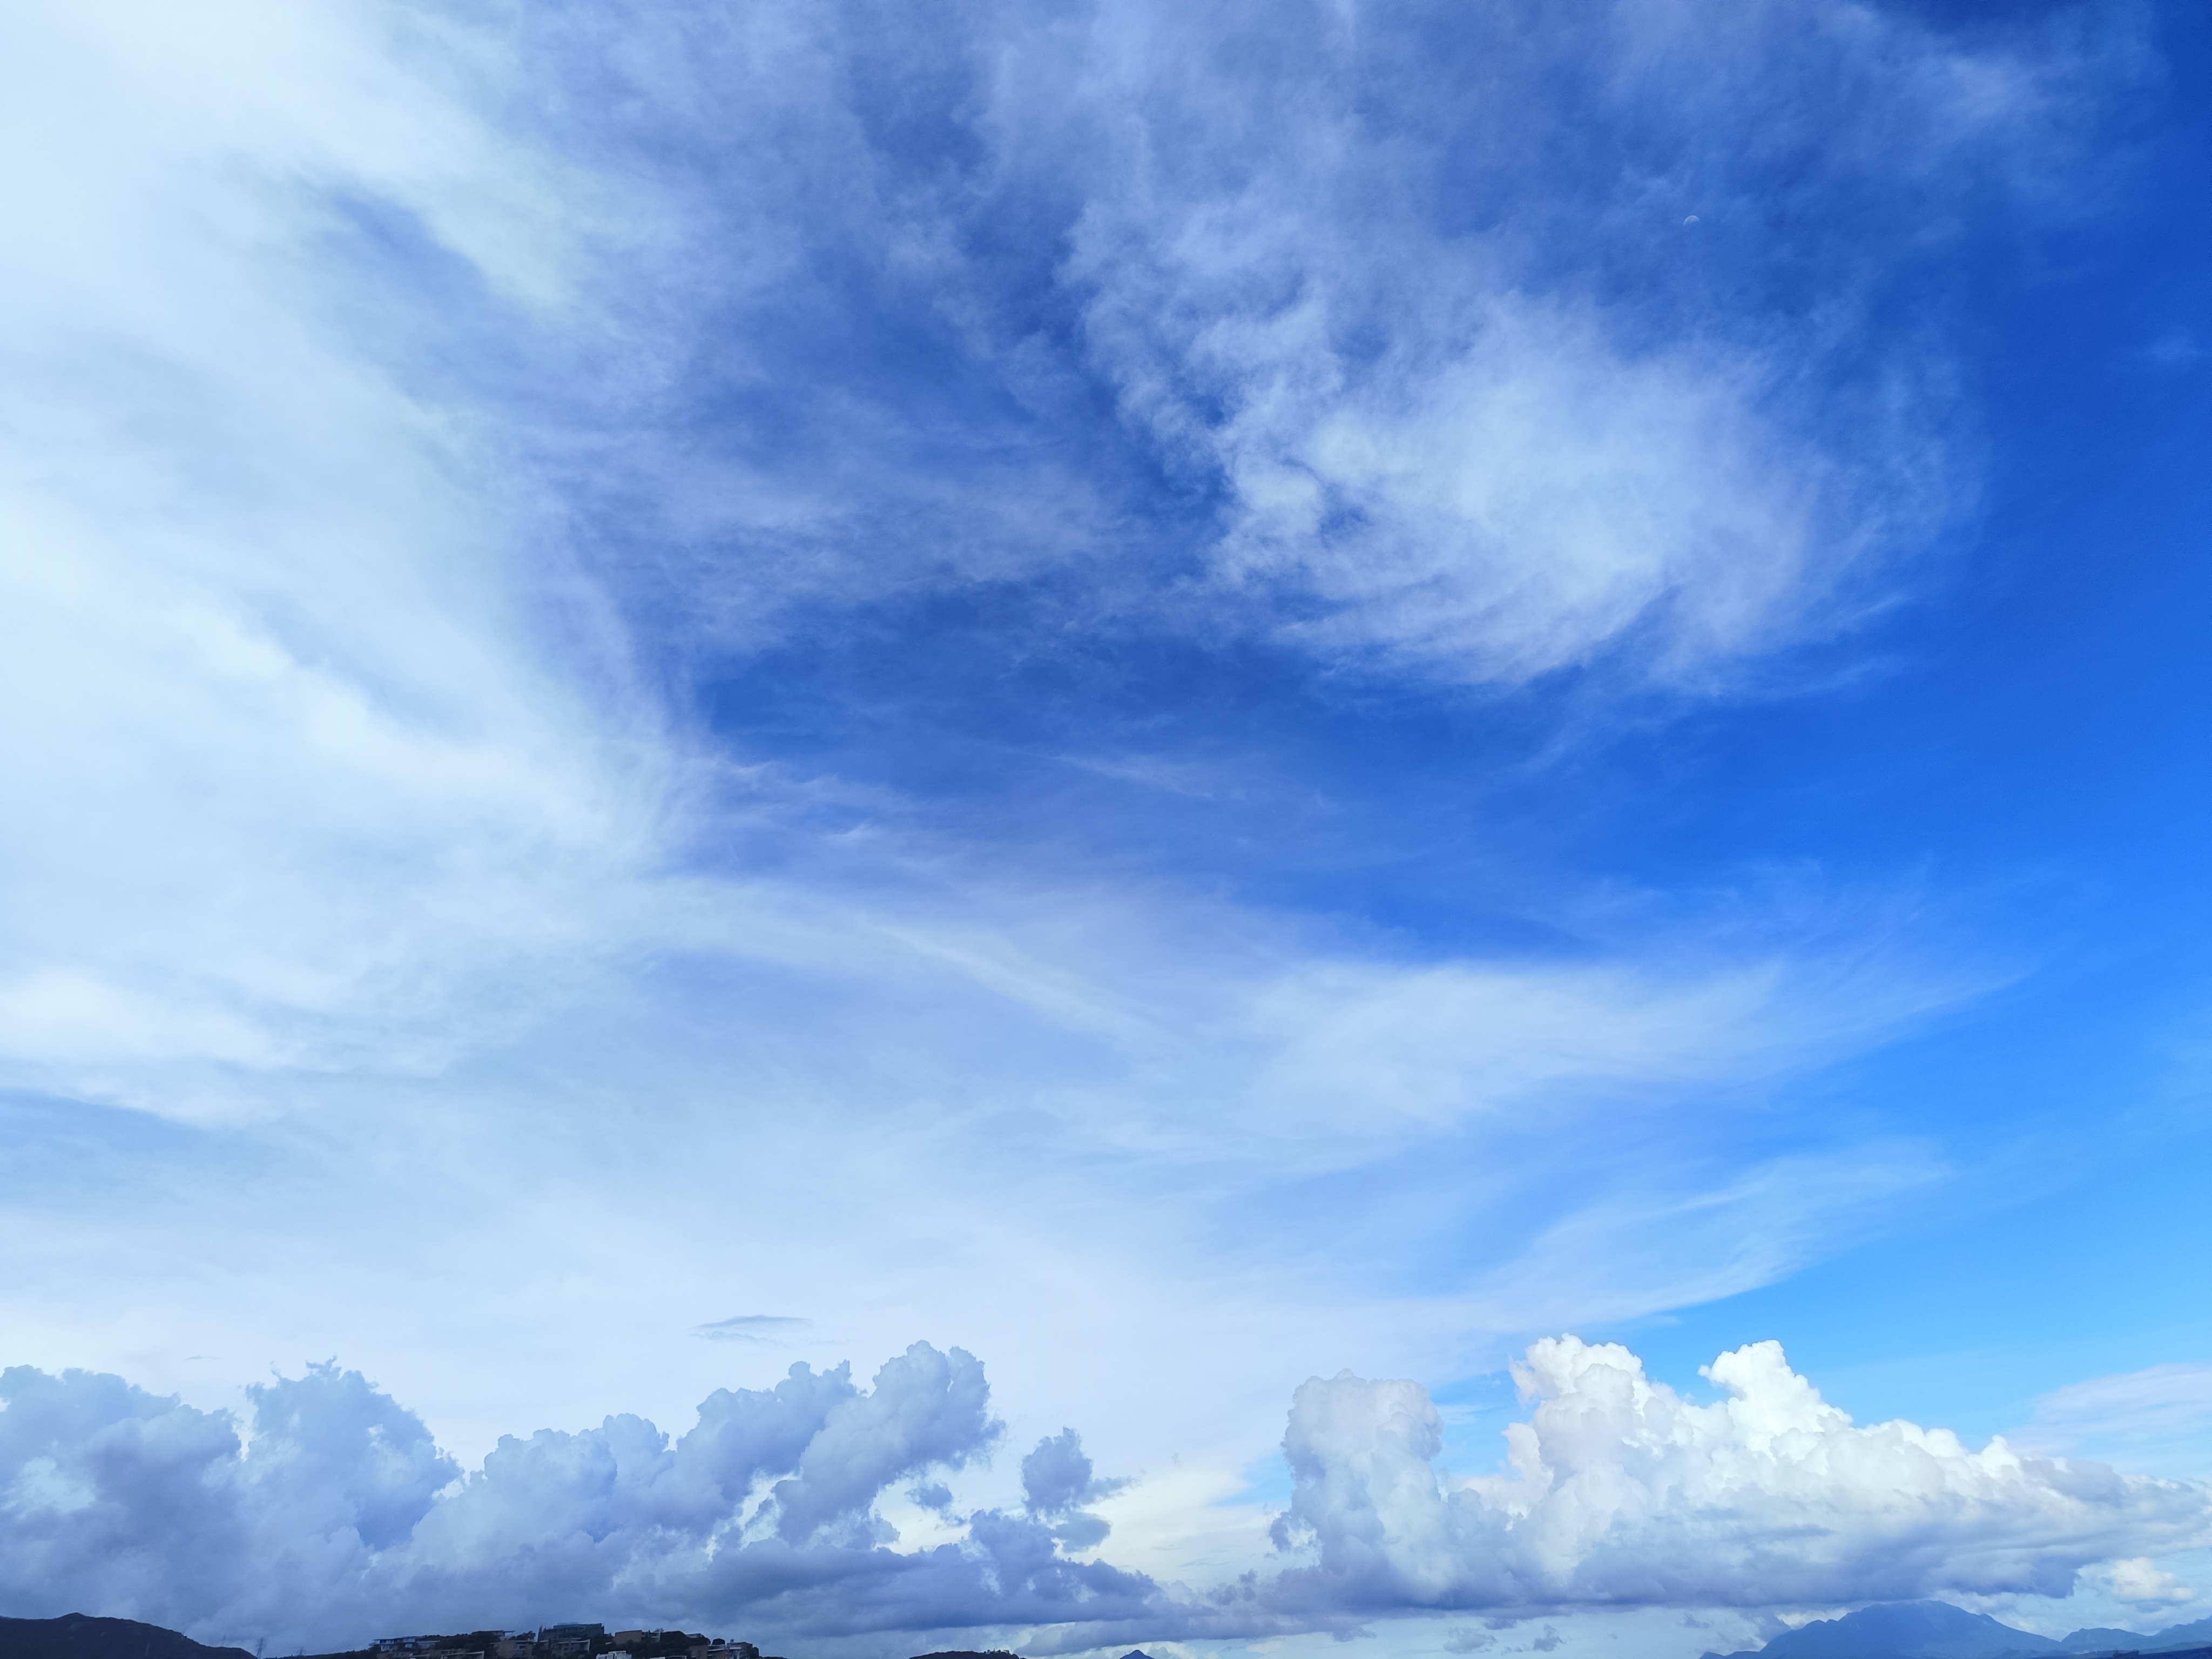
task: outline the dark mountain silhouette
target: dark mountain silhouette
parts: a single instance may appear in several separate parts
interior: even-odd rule
[[[72,1613],[46,1620],[0,1618],[0,1659],[255,1659],[240,1647],[209,1647],[166,1628],[128,1620]]]
[[[2145,1635],[2104,1627],[2085,1628],[2057,1641],[1940,1601],[1924,1601],[1875,1606],[1833,1620],[1816,1621],[1771,1638],[1764,1648],[1727,1656],[1707,1653],[1703,1659],[2054,1659],[2059,1655],[2163,1654],[2172,1659],[2193,1659],[2201,1651],[2212,1657],[2212,1618]]]
[[[2124,1654],[2159,1655],[2163,1659],[2212,1659],[2212,1617],[2146,1635],[2106,1627],[2086,1627],[2057,1641],[1937,1601],[1879,1605],[1832,1620],[1815,1621],[1774,1638],[1762,1648],[1726,1656],[1707,1653],[1703,1659],[2057,1659]],[[256,1659],[241,1648],[206,1646],[169,1629],[132,1620],[74,1613],[48,1620],[0,1618],[0,1659]],[[952,1650],[917,1656],[915,1659],[1021,1659],[1009,1650]],[[1139,1648],[1121,1659],[1152,1659]]]
[[[2129,1637],[2124,1644],[2155,1643],[2163,1647],[2179,1642],[2187,1642],[2212,1647],[2212,1616],[2185,1624],[2171,1626],[2152,1637]]]
[[[1929,1601],[1873,1607],[1833,1620],[1815,1621],[1777,1637],[1756,1652],[1763,1659],[1996,1659],[1998,1655],[2054,1653],[2060,1645],[2056,1642],[1942,1602]],[[1728,1659],[1749,1659],[1746,1654]]]

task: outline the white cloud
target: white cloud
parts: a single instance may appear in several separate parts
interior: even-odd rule
[[[901,916],[899,896],[860,916],[816,894],[662,878],[683,854],[688,755],[612,663],[575,648],[591,618],[561,598],[542,492],[471,416],[424,400],[349,337],[345,308],[377,282],[327,254],[331,199],[368,199],[418,219],[432,245],[544,308],[574,283],[604,282],[620,241],[592,216],[604,180],[475,114],[499,56],[465,34],[388,35],[381,12],[343,10],[316,27],[243,8],[226,30],[120,11],[33,13],[9,118],[76,155],[65,233],[16,241],[4,273],[10,384],[0,694],[40,717],[11,725],[2,755],[18,803],[0,835],[9,936],[0,943],[0,1045],[11,1081],[190,1115],[268,1109],[255,1073],[434,1075],[562,1004],[607,994],[594,969],[617,952],[695,947],[857,962],[892,939],[915,973],[967,976],[1049,1023],[1142,1036],[1182,1024],[1131,984],[1155,965],[1068,961],[1117,944],[1061,922],[1061,943],[950,922],[978,896]],[[1253,961],[1218,1012],[1274,1061],[1264,1109],[1328,1122],[1350,1088],[1395,1117],[1434,1122],[1568,1076],[1704,1075],[1769,1014],[1778,969],[1723,965],[1662,987],[1632,971],[1316,963],[1285,973]],[[31,169],[13,187],[52,189],[60,173]],[[1034,895],[981,896],[1007,918]],[[829,49],[777,37],[769,57]],[[520,339],[538,325],[492,311]]]
[[[1188,468],[1218,477],[1230,503],[1211,566],[1217,587],[1250,599],[1274,629],[1325,656],[1453,678],[1515,683],[1632,647],[1662,678],[1697,683],[1736,659],[1844,624],[1878,591],[1883,563],[1911,551],[1971,493],[1945,456],[1942,369],[1901,355],[1854,386],[1818,374],[1890,256],[1909,258],[1867,198],[1878,189],[1923,225],[1949,216],[1952,189],[1997,174],[2027,196],[2041,187],[2028,150],[2057,170],[2069,131],[2111,67],[2081,44],[2027,39],[1970,54],[1890,14],[1837,3],[1709,9],[1631,3],[1589,29],[1540,29],[1510,7],[1463,22],[1449,47],[1378,16],[1311,9],[1296,41],[1250,61],[1209,50],[1212,23],[1137,9],[1098,26],[1079,71],[1099,141],[1115,160],[1084,206],[1068,275],[1086,294],[1091,346],[1131,416]],[[1698,294],[1704,239],[1723,234],[1741,260],[1805,260],[1822,293],[1807,312]],[[1378,70],[1394,56],[1441,50],[1480,62],[1480,94],[1442,95]],[[1777,168],[1830,204],[1814,226],[1777,216]],[[1046,143],[1057,106],[1037,104],[1023,136]],[[1609,163],[1585,174],[1570,159],[1595,142]]]
[[[1812,1054],[1849,1049],[1872,1030],[1893,1030],[1971,991],[1967,980],[1943,985],[1895,962],[1880,964],[1829,960],[1824,945],[1804,939],[1702,962],[1688,954],[1674,964],[1444,962],[1429,966],[1318,960],[1251,986],[1229,1029],[1249,1032],[1265,1058],[1258,1087],[1280,1128],[1294,1127],[1307,1109],[1326,1119],[1335,1102],[1357,1096],[1364,1133],[1376,1134],[1391,1124],[1433,1125],[1540,1098],[1565,1085],[1662,1091],[1696,1078],[1703,1087],[1803,1064]]]
[[[1439,1478],[1440,1423],[1417,1383],[1314,1379],[1299,1390],[1285,1446],[1299,1485],[1281,1536],[1318,1545],[1319,1565],[1304,1571],[1312,1596],[1407,1607],[1639,1604],[1753,1606],[1904,1600],[1948,1593],[2066,1595],[2082,1569],[2124,1555],[2188,1547],[2212,1534],[2212,1504],[2202,1486],[2120,1474],[2100,1465],[2021,1456],[1999,1438],[1974,1451],[1948,1431],[1899,1421],[1858,1426],[1788,1368],[1778,1344],[1759,1343],[1721,1356],[1705,1371],[1729,1398],[1702,1407],[1650,1380],[1627,1349],[1565,1338],[1538,1341],[1515,1370],[1533,1415],[1508,1431],[1510,1473],[1459,1480]]]
[[[2195,1589],[2179,1583],[2172,1573],[2160,1569],[2148,1558],[2131,1558],[2112,1562],[2097,1575],[2114,1598],[2142,1610],[2178,1606],[2195,1599]]]
[[[1857,307],[1942,233],[1969,192],[2043,203],[2128,61],[2128,31],[2021,33],[1968,50],[1896,16],[1835,0],[1701,10],[1637,0],[1581,28],[1538,28],[1510,7],[1450,27],[1480,97],[1393,71],[1436,43],[1418,17],[1133,7],[1052,22],[1013,7],[909,29],[814,10],[510,20],[514,39],[432,34],[474,72],[434,77],[499,114],[512,228],[484,252],[453,228],[489,188],[480,173],[424,179],[425,166],[360,169],[368,185],[422,199],[425,225],[471,258],[544,244],[533,265],[589,297],[532,347],[569,368],[549,447],[565,469],[590,456],[592,505],[620,502],[617,539],[646,532],[655,555],[615,578],[725,642],[777,637],[790,607],[871,604],[930,589],[1042,578],[1073,585],[1086,613],[1268,632],[1334,663],[1508,684],[1624,650],[1674,682],[1704,681],[1736,659],[1843,626],[1887,596],[1891,568],[1972,493],[1948,459],[1942,342],[1929,337],[1847,371]],[[1137,446],[1226,505],[1171,532],[1169,557],[1131,541],[1116,478],[1085,463],[1109,434],[1054,422],[1088,405],[1097,383],[1118,399]],[[1778,291],[1706,292],[1680,223],[1692,197],[1702,224]],[[945,356],[927,377],[852,345],[902,325]],[[869,93],[890,86],[936,122],[933,144],[891,135]],[[547,194],[573,189],[587,205],[566,241],[526,231]],[[825,310],[854,266],[881,274],[866,316]],[[1254,58],[1228,44],[1259,26],[1283,47]],[[722,430],[701,429],[701,405],[741,410]],[[1205,579],[1188,580],[1181,547],[1202,544]],[[950,386],[962,440],[936,412]]]
[[[1679,677],[1786,640],[1864,545],[1861,532],[1823,523],[1824,477],[1837,464],[1790,437],[1759,412],[1765,368],[1723,342],[1639,358],[1610,344],[1595,318],[1509,293],[1399,349],[1405,361],[1357,372],[1338,362],[1316,302],[1262,319],[1168,302],[1150,293],[1115,297],[1133,312],[1201,311],[1194,334],[1170,347],[1234,412],[1202,437],[1235,495],[1239,513],[1216,554],[1216,579],[1232,591],[1283,592],[1319,607],[1313,618],[1280,623],[1287,634],[1329,657],[1368,654],[1456,678],[1516,682],[1588,660],[1648,628],[1657,630],[1661,667]],[[1295,241],[1325,246],[1332,230],[1307,226]],[[1127,283],[1118,249],[1100,261]]]
[[[1741,1168],[1727,1179],[1701,1187],[1678,1176],[1654,1191],[1633,1188],[1550,1220],[1511,1255],[1481,1274],[1458,1307],[1466,1323],[1485,1328],[1525,1330],[1571,1320],[1627,1319],[1651,1308],[1695,1306],[1777,1280],[1820,1254],[1828,1241],[1873,1223],[1906,1194],[1935,1187],[1948,1172],[1923,1146],[1870,1144],[1817,1158],[1784,1158]]]
[[[2212,1366],[2174,1363],[2070,1383],[2038,1398],[2029,1420],[2011,1433],[2015,1443],[2038,1449],[2107,1459],[2126,1468],[2165,1469],[2201,1477],[2212,1473],[2204,1431],[2212,1425]]]
[[[98,1374],[9,1369],[0,1383],[0,1592],[33,1614],[87,1604],[212,1636],[345,1644],[378,1626],[514,1623],[578,1595],[614,1618],[671,1618],[831,1643],[881,1632],[1023,1631],[1024,1644],[1048,1653],[1162,1638],[1218,1638],[1345,1631],[1389,1614],[1480,1607],[1490,1619],[1443,1633],[1448,1653],[1488,1652],[1518,1617],[1595,1607],[1832,1603],[1948,1594],[2066,1593],[2082,1571],[2110,1595],[2143,1607],[2180,1604],[2194,1593],[2130,1547],[2165,1551],[2202,1537],[2212,1512],[2202,1487],[2017,1456],[1902,1422],[1856,1427],[1763,1343],[1723,1356],[1708,1370],[1731,1397],[1701,1407],[1648,1382],[1632,1354],[1562,1338],[1534,1344],[1517,1372],[1536,1409],[1507,1431],[1510,1474],[1440,1479],[1437,1414],[1417,1383],[1315,1379],[1297,1391],[1285,1444],[1297,1485],[1278,1535],[1318,1543],[1320,1564],[1259,1573],[1212,1561],[1198,1583],[1164,1583],[1090,1556],[1109,1533],[1088,1502],[1121,1519],[1166,1503],[1182,1524],[1222,1492],[1182,1479],[1099,1480],[1073,1430],[1044,1437],[1020,1462],[1026,1511],[957,1506],[933,1476],[960,1480],[1001,1437],[979,1361],[917,1342],[856,1388],[848,1369],[795,1366],[772,1389],[716,1390],[679,1437],[627,1413],[586,1430],[502,1437],[477,1469],[463,1472],[412,1413],[335,1364],[251,1389],[248,1427]]]
[[[558,530],[575,473],[524,464],[515,413],[433,374],[426,269],[452,260],[500,297],[471,320],[567,365],[688,352],[710,275],[766,303],[799,269],[794,213],[859,236],[881,216],[710,148],[698,178],[623,171],[635,157],[600,129],[564,145],[530,113],[580,61],[567,36],[504,38],[359,6],[310,21],[244,3],[187,27],[157,8],[36,8],[23,19],[7,118],[15,141],[61,159],[12,178],[13,210],[52,234],[15,240],[0,270],[9,471],[0,481],[0,696],[39,713],[0,739],[16,805],[0,830],[0,1081],[205,1119],[305,1109],[305,1079],[432,1078],[636,993],[639,963],[691,953],[837,980],[850,1003],[973,997],[1054,1042],[1072,1032],[1146,1080],[1212,1073],[1205,1114],[1168,1089],[1114,1128],[1126,1142],[1233,1145],[1263,1123],[1287,1163],[1333,1163],[1571,1088],[1684,1091],[1770,1074],[1855,1046],[1953,994],[1913,980],[1854,986],[1796,950],[1693,962],[1401,960],[1164,890],[1095,899],[1073,880],[961,868],[965,850],[890,834],[831,874],[798,882],[690,873],[702,762],[629,674]],[[1576,462],[1599,481],[1701,467],[1707,425],[1729,425],[1743,369],[1618,362],[1588,311],[1482,280],[1406,319],[1383,378],[1237,416],[1220,453],[1236,479],[1300,462],[1416,518],[1510,521],[1553,487],[1529,464],[1455,473],[1476,428],[1550,452],[1552,427],[1627,421],[1635,432]],[[1437,579],[1460,598],[1392,622],[1388,590],[1429,580],[1363,554],[1315,576],[1381,585],[1347,607],[1408,649],[1541,665],[1615,633],[1663,586],[1680,535],[1592,559],[1529,556],[1492,605],[1483,558]],[[608,72],[668,79],[657,115],[703,142],[708,123],[758,119],[811,153],[884,168],[834,70],[864,42],[767,13],[729,33],[664,25],[626,43]],[[1079,96],[1039,145],[1024,86],[1125,90],[1127,38],[1015,33],[1036,71],[992,81],[975,131],[1096,193],[1063,210],[1143,244],[1115,283],[1194,259],[1212,272],[1178,351],[1200,368],[1259,327],[1223,297],[1242,280],[1181,228],[1211,198],[1163,197],[1145,212],[1081,155],[1097,108]],[[418,269],[367,270],[343,220],[363,203],[412,227]],[[744,182],[746,277],[692,262],[726,226],[708,198]],[[1289,322],[1254,361],[1292,382],[1340,372]],[[1771,575],[1764,554],[1696,588],[1715,617]],[[703,60],[777,93],[759,108],[700,88]],[[990,283],[934,242],[915,280]],[[805,813],[772,779],[744,809],[772,824]],[[1236,135],[1205,128],[1194,173],[1227,166]],[[547,400],[590,428],[598,380]],[[1292,217],[1299,241],[1352,244],[1345,225]],[[1231,537],[1264,563],[1285,534],[1260,526]],[[1416,524],[1403,558],[1461,558]],[[901,199],[916,223],[951,209],[928,192]]]
[[[546,1605],[577,1599],[639,1616],[744,1617],[753,1628],[904,1628],[1142,1610],[1157,1595],[1148,1582],[1105,1567],[1064,1564],[1042,1525],[986,1511],[967,1518],[975,1541],[896,1554],[872,1505],[889,1485],[930,1469],[956,1468],[988,1449],[1001,1426],[988,1418],[981,1366],[965,1352],[916,1344],[857,1389],[843,1367],[822,1374],[799,1364],[773,1390],[719,1391],[701,1405],[697,1425],[675,1441],[636,1416],[610,1417],[599,1428],[506,1439],[465,1479],[415,1416],[351,1373],[327,1365],[253,1389],[250,1440],[242,1444],[229,1419],[148,1395],[112,1376],[13,1369],[0,1378],[0,1584],[13,1607],[38,1615],[87,1605],[208,1635],[358,1646],[369,1626],[521,1624]]]
[[[2138,1437],[2190,1431],[2212,1421],[2212,1365],[2168,1364],[2066,1385],[2038,1399],[2034,1414],[2038,1425]]]
[[[0,1042],[9,1083],[93,1094],[181,1114],[222,1112],[222,1072],[432,1071],[515,1007],[499,980],[522,957],[573,948],[606,927],[590,895],[631,884],[649,863],[667,777],[650,714],[578,651],[549,651],[538,629],[560,618],[558,549],[531,544],[531,497],[489,472],[467,421],[404,391],[350,338],[384,273],[344,270],[340,207],[364,200],[427,225],[491,286],[544,298],[560,284],[563,219],[584,205],[536,173],[535,162],[402,64],[376,10],[233,6],[186,18],[164,7],[30,8],[11,17],[3,122],[9,148],[51,161],[9,174],[7,213],[42,233],[11,239],[0,263],[0,696],[36,716],[10,723],[0,752],[16,802],[0,833]]]

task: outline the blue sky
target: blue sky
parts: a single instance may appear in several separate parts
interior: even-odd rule
[[[0,261],[7,776],[0,880],[8,1489],[12,1613],[128,1612],[216,1637],[339,1644],[371,1624],[677,1618],[876,1659],[960,1632],[1037,1651],[1270,1652],[1354,1632],[1399,1652],[1733,1646],[1838,1606],[1938,1594],[2043,1630],[2170,1624],[2211,1596],[2212,1352],[2206,1337],[2205,509],[2212,359],[2205,22],[2186,6],[1475,7],[32,7],[6,27],[11,243]],[[106,1454],[118,1436],[202,1460],[182,1487]],[[1511,1445],[1583,1508],[1492,1480]],[[234,1542],[213,1559],[124,1549],[183,1529]],[[1914,1502],[1943,1510],[1933,1546],[1900,1542]]]

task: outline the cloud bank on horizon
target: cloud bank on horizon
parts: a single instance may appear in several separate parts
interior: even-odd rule
[[[1098,1479],[1074,1429],[1044,1437],[1020,1461],[1024,1508],[941,1516],[942,1539],[908,1548],[875,1507],[889,1489],[987,1457],[1003,1436],[978,1359],[918,1341],[859,1389],[844,1364],[821,1373],[800,1362],[772,1389],[717,1389],[680,1437],[635,1416],[609,1417],[598,1429],[508,1437],[465,1474],[413,1413],[335,1363],[254,1387],[246,1427],[99,1373],[0,1373],[0,1590],[17,1612],[47,1615],[88,1604],[223,1641],[249,1632],[284,1643],[356,1644],[370,1624],[435,1628],[526,1625],[545,1610],[728,1624],[776,1640],[950,1630],[1022,1632],[1024,1645],[1066,1651],[1129,1642],[1342,1632],[1392,1613],[1465,1610],[1516,1617],[1591,1607],[1757,1607],[2021,1592],[2063,1596],[2096,1567],[2143,1606],[2187,1599],[2147,1558],[2212,1540],[2212,1489],[1985,1446],[1901,1420],[1862,1426],[1824,1401],[1770,1340],[1719,1356],[1705,1373],[1726,1397],[1700,1406],[1650,1380],[1628,1349],[1562,1336],[1533,1344],[1514,1373],[1532,1414],[1510,1426],[1500,1473],[1465,1478],[1442,1472],[1439,1414],[1418,1382],[1312,1378],[1296,1391],[1283,1443],[1296,1488],[1273,1528],[1281,1564],[1212,1589],[1164,1584],[1094,1555],[1112,1528],[1085,1508],[1128,1484]]]

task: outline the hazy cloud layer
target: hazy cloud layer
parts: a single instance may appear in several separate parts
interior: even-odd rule
[[[2185,1434],[2212,1420],[2212,1365],[2167,1364],[2130,1373],[2094,1378],[2064,1386],[2037,1400],[2034,1420],[2039,1427],[2141,1439]]]
[[[2212,1365],[2169,1364],[2069,1383],[2037,1399],[2030,1419],[2010,1433],[2015,1443],[2041,1451],[2111,1460],[2125,1468],[2172,1472],[2202,1478],[2210,1472],[2205,1431],[2212,1424]]]

